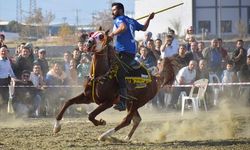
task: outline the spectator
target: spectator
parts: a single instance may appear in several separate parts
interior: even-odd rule
[[[148,31],[146,33],[145,31],[144,38],[145,38],[142,42],[143,46],[145,46],[146,48],[148,41],[152,40],[152,32]]]
[[[18,116],[23,115],[34,116],[37,105],[41,99],[36,99],[35,97],[36,93],[36,89],[33,84],[29,79],[30,79],[30,71],[26,70],[23,70],[21,74],[21,80],[16,81],[15,84],[14,97],[13,95],[14,102],[13,107],[14,105],[14,109]]]
[[[44,49],[39,49],[38,54],[38,59],[34,61],[34,64],[38,64],[40,65],[43,78],[45,79],[46,75],[49,70],[48,60],[47,62],[46,57],[46,50]]]
[[[90,59],[87,57],[82,57],[80,63],[77,67],[77,73],[79,82],[82,82],[89,77],[90,67]]]
[[[33,72],[30,73],[30,79],[36,89],[35,98],[36,99],[34,107],[35,111],[35,116],[39,116],[40,114],[41,104],[45,104],[43,100],[42,102],[43,96],[44,98],[43,92],[44,90],[46,85],[45,84],[45,78],[44,80],[43,75],[41,70],[41,66],[38,64],[34,64],[33,68]],[[45,106],[42,106],[43,110]]]
[[[179,42],[177,38],[176,39],[176,35],[174,30],[170,28],[168,28],[168,35],[171,35],[173,39],[171,45],[173,49],[177,52],[179,47]]]
[[[161,39],[156,39],[155,42],[155,49],[159,55],[161,55],[161,51],[162,41]]]
[[[201,59],[203,59],[202,51],[201,53],[198,49],[197,42],[191,42],[190,47],[191,45],[190,50],[191,51],[187,53],[191,53],[191,54],[193,58],[194,61],[195,59],[198,63]]]
[[[232,57],[232,59],[234,63],[234,69],[237,73],[239,71],[241,66],[245,64],[246,64],[247,52],[247,51],[244,47],[244,41],[242,40],[237,40],[236,44],[236,48],[233,52]]]
[[[222,67],[221,69],[222,56],[218,48],[218,41],[217,39],[213,39],[212,41],[211,39],[211,43],[210,47],[205,48],[203,52],[203,56],[204,58],[208,63],[209,72],[211,72],[215,73],[219,76],[220,76]]]
[[[206,60],[202,59],[199,61],[199,67],[198,65],[196,76],[196,80],[203,79],[201,78],[209,79],[209,74],[207,66],[207,64]]]
[[[72,57],[74,61],[75,59],[76,65],[80,64],[81,56],[81,55],[80,51],[76,48],[75,48],[72,53]]]
[[[196,78],[196,69],[197,62],[195,60],[191,60],[188,65],[189,66],[186,66],[181,69],[180,70],[176,76],[176,80],[175,84],[178,85],[188,85],[193,84]],[[173,91],[172,99],[171,102],[170,107],[175,108],[177,108],[176,107],[180,93],[182,92],[180,91],[184,91],[188,94],[191,88],[189,87],[175,87]]]
[[[153,54],[148,51],[150,50],[146,47],[142,46],[139,48],[140,54],[137,58],[138,58],[137,60],[142,64],[145,66],[147,67],[145,68],[150,68],[157,65],[157,62]]]
[[[161,57],[162,59],[166,57],[171,57],[176,54],[178,53],[178,48],[173,47],[172,45],[173,37],[171,35],[167,35],[167,36],[164,43],[161,48]]]
[[[191,38],[190,36],[186,45],[187,51],[191,51],[191,43],[196,42],[196,40],[194,36],[191,36]]]
[[[64,59],[63,64],[63,71],[65,72],[67,76],[70,76],[70,61],[72,58],[72,54],[71,53],[67,51],[68,52],[64,52],[64,54],[63,61]]]
[[[250,82],[250,47],[247,52],[247,57],[246,64],[242,65],[240,70],[239,73],[239,81],[242,82]],[[241,85],[240,88],[240,96],[241,98],[244,102],[247,101],[247,103],[250,107],[250,87],[249,85],[243,86],[245,85]]]
[[[189,66],[188,65],[191,59],[192,61],[193,57],[191,53],[187,53],[186,50],[186,46],[183,44],[182,43],[179,47],[178,54],[175,54],[174,56],[178,62],[179,64],[179,68],[181,68],[185,66]],[[178,69],[177,71],[179,71]]]
[[[65,73],[62,68],[62,66],[61,64],[56,62],[56,63],[53,64],[52,67],[48,73],[47,73],[45,81],[46,81],[46,84],[48,87],[46,91],[46,95],[49,100],[52,104],[55,104],[59,102],[57,100],[60,98],[65,98],[66,92],[65,88],[63,87],[55,87],[58,86],[67,85],[68,83],[67,75]]]
[[[186,30],[186,34],[184,40],[186,42],[188,42],[190,37],[194,37],[193,31],[193,27],[191,26]]]
[[[203,53],[203,51],[205,47],[205,43],[203,41],[199,41],[201,42],[198,42],[198,51],[202,53]]]
[[[77,68],[75,60],[73,59],[71,60],[70,61],[70,76],[68,77],[69,81],[70,84],[73,85],[77,85],[78,83],[77,69],[76,66]]]
[[[9,91],[8,86],[10,83],[11,78],[15,78],[14,72],[13,72],[10,61],[7,56],[7,48],[5,47],[1,47],[0,50],[0,87],[0,106],[5,107],[3,108],[7,108],[4,106],[6,105],[9,98]],[[5,86],[7,87],[2,87]],[[1,110],[1,107],[0,108]]]
[[[226,69],[223,71],[222,76],[222,83],[232,83],[237,81],[237,77],[234,71],[233,70],[233,63],[232,61],[228,61],[226,65]],[[233,95],[233,90],[234,90],[231,85],[227,85],[223,87],[223,92],[224,94],[223,95],[228,97],[226,98],[231,98]]]
[[[150,55],[153,55],[157,61],[160,57],[160,51],[158,51],[155,49],[155,45],[154,40],[151,39],[151,41],[150,39],[147,43],[147,46],[146,46],[148,49],[150,54],[151,53]]]
[[[221,38],[218,38],[218,48],[221,53],[222,57],[222,65],[221,63],[223,71],[225,68],[226,70],[226,64],[229,60],[228,52],[227,51],[223,46],[223,42]]]
[[[17,57],[16,64],[14,66],[14,72],[17,78],[20,79],[21,79],[22,70],[23,71],[25,70],[32,71],[33,63],[33,61],[29,58],[30,54],[30,52],[29,47],[26,46],[25,45],[21,51],[20,55]]]
[[[37,60],[38,59],[38,55],[39,51],[40,48],[36,46],[35,48],[34,46],[33,52],[34,60]]]
[[[4,44],[5,36],[4,34],[0,34],[0,48],[4,45],[6,44]]]

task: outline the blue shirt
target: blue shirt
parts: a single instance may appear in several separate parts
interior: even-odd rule
[[[136,53],[136,42],[134,38],[135,38],[135,31],[138,31],[143,29],[144,25],[141,24],[137,22],[137,21],[126,16],[119,16],[115,18],[114,22],[114,26],[113,30],[116,30],[122,22],[123,23],[127,26],[126,27],[125,31],[117,35],[115,41],[115,47],[118,52],[120,52],[122,51],[134,54]]]

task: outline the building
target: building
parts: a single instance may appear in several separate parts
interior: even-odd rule
[[[176,30],[177,34],[184,35],[186,30],[189,26],[193,26],[196,34],[200,35],[205,33],[209,36],[216,37],[230,37],[235,36],[241,34],[239,33],[250,35],[250,0],[166,0],[156,0],[152,1],[144,0],[136,0],[135,3],[135,18],[138,18],[147,14],[181,3],[183,3],[183,5],[174,8],[158,14],[156,14],[155,19],[151,23],[148,30],[156,34],[160,33],[167,32],[167,28],[170,27]],[[141,38],[143,33],[139,33],[136,38]],[[138,21],[143,23],[145,20]]]

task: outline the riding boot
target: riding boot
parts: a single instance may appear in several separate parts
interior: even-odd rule
[[[120,99],[119,103],[116,104],[113,108],[120,111],[125,111],[126,109],[126,103],[128,99],[127,88],[121,88],[120,91]]]

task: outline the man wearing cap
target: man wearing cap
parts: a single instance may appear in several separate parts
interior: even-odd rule
[[[3,104],[7,104],[7,102],[9,98],[9,91],[8,86],[10,82],[10,79],[15,77],[15,76],[12,69],[10,61],[7,56],[7,48],[5,47],[1,47],[0,50],[0,107]],[[6,87],[3,87],[4,86]]]
[[[130,66],[134,63],[136,63],[134,59],[135,58],[136,50],[135,31],[146,31],[149,25],[150,21],[150,20],[154,18],[154,13],[151,13],[144,23],[144,25],[141,24],[135,20],[124,15],[124,7],[122,3],[112,3],[112,13],[114,21],[114,26],[113,31],[109,36],[111,37],[115,37],[115,48],[118,54],[119,59],[124,63],[129,66]],[[120,103],[113,108],[122,111],[126,109],[126,100],[128,99],[126,82],[125,81],[126,70],[125,69],[122,65],[119,65],[118,73],[117,75],[119,87],[120,97]]]

